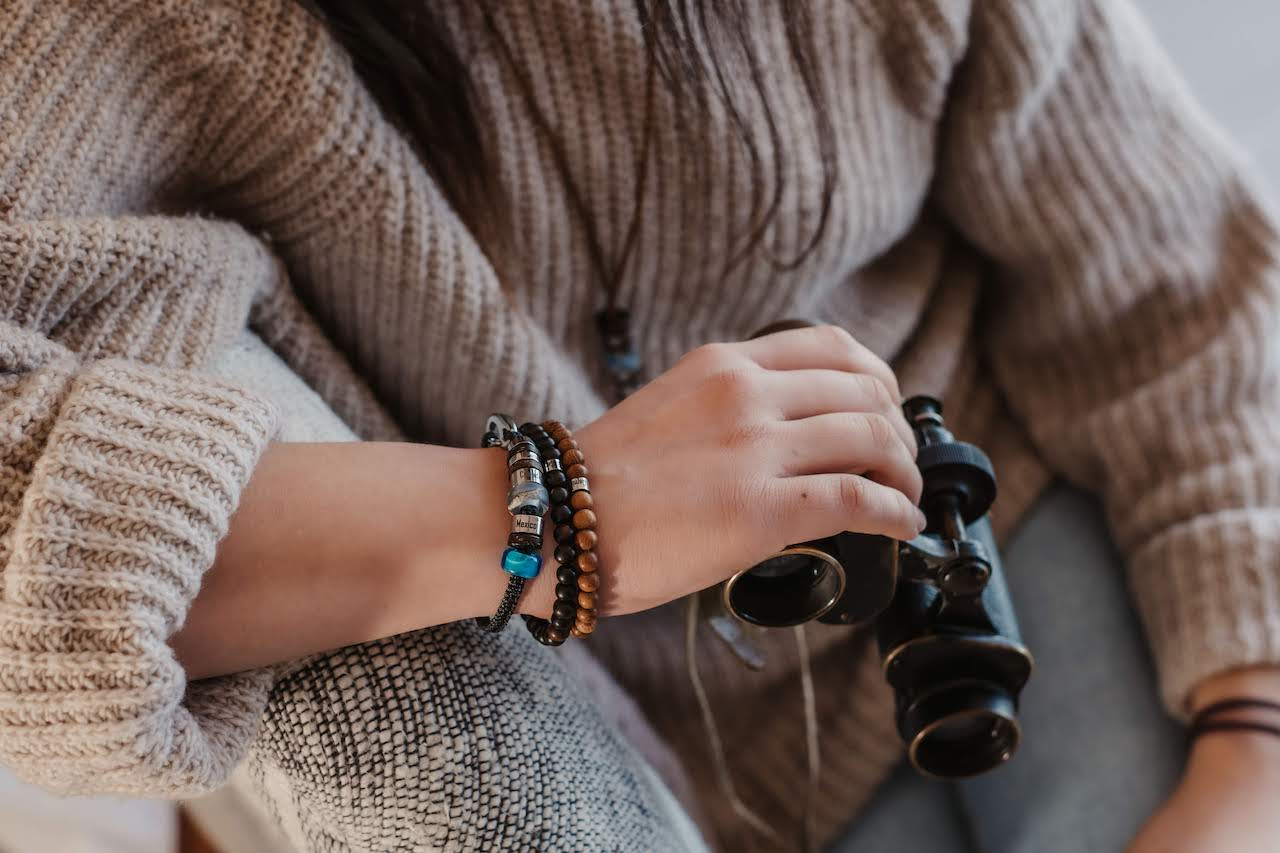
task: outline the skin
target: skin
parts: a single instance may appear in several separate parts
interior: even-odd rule
[[[746,342],[704,346],[576,434],[587,461],[599,516],[603,616],[644,610],[714,584],[786,545],[849,530],[911,539],[923,526],[914,439],[900,411],[901,394],[891,369],[841,329],[818,327],[785,331]],[[506,583],[495,562],[510,525],[505,506],[505,457],[498,452],[397,443],[279,444],[268,448],[244,493],[225,540],[172,647],[192,679],[262,666],[341,646],[491,613]],[[1234,733],[1209,735],[1196,742],[1179,787],[1133,842],[1130,853],[1271,852],[1280,830],[1280,738]],[[1280,669],[1257,668],[1216,674],[1193,690],[1190,711],[1231,695],[1280,699]],[[553,603],[554,572],[545,570],[526,590],[519,611],[546,617]],[[554,565],[548,535],[544,565]]]
[[[1129,853],[1204,853],[1208,851],[1231,851],[1235,853],[1274,853],[1280,833],[1280,738],[1265,734],[1234,732],[1208,734],[1198,738],[1188,757],[1182,780],[1161,809],[1154,814],[1129,848]],[[1271,666],[1229,671],[1204,680],[1194,689],[1189,707],[1192,713],[1214,702],[1233,697],[1255,697],[1280,702],[1280,671]],[[1231,713],[1231,719],[1253,719],[1275,725],[1280,723],[1280,714],[1250,711]]]
[[[596,500],[603,576],[602,616],[647,609],[716,583],[784,546],[848,529],[908,539],[923,527],[914,439],[899,409],[900,393],[892,370],[846,333],[831,327],[787,331],[741,343],[704,346],[578,433]],[[224,674],[411,630],[492,613],[506,582],[495,564],[507,534],[505,455],[498,452],[391,443],[272,444],[257,467],[182,629],[170,641],[191,679]],[[522,598],[520,611],[547,617],[554,599],[555,572],[544,570]],[[553,542],[545,540],[547,566]]]

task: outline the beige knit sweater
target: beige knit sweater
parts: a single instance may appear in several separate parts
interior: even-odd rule
[[[261,671],[188,684],[166,645],[195,594],[257,456],[276,433],[282,401],[205,372],[248,323],[357,435],[467,444],[489,410],[586,423],[607,405],[591,315],[601,299],[548,147],[465,0],[440,0],[476,77],[480,110],[505,190],[513,240],[501,255],[476,243],[321,29],[287,0],[0,0],[0,762],[57,790],[183,795],[215,787],[246,753],[273,677]],[[759,251],[724,281],[718,273],[750,214],[751,178],[724,114],[699,114],[701,140],[653,161],[636,256],[620,291],[637,319],[639,346],[652,372],[704,341],[740,339],[767,321],[801,314],[841,324],[894,364],[907,391],[943,393],[958,432],[988,448],[1003,479],[996,520],[1006,532],[1053,472],[1093,489],[1105,500],[1173,712],[1199,678],[1229,667],[1280,660],[1280,243],[1233,153],[1189,98],[1125,3],[1110,0],[855,0],[818,4],[817,51],[837,139],[838,184],[831,228],[803,266],[779,273]],[[567,152],[609,250],[622,244],[640,141],[645,55],[631,3],[609,0],[508,3],[499,20]],[[743,744],[732,760],[743,797],[785,825],[795,820],[804,755],[787,642],[763,675],[749,676],[704,640],[720,723]],[[848,634],[814,628],[826,731],[823,830],[845,821],[896,754],[880,679]],[[744,847],[713,788],[682,667],[676,615],[666,609],[605,626],[595,647],[683,756],[726,845]],[[781,123],[789,191],[765,245],[788,257],[811,233],[821,180],[799,79],[789,68],[779,23],[766,14],[753,24],[772,94],[798,118]],[[669,102],[656,100],[659,143],[673,139]]]

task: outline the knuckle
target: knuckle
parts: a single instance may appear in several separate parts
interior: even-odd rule
[[[880,377],[870,374],[858,374],[858,378],[869,401],[872,411],[888,412],[896,409],[897,404],[893,393],[887,385]]]
[[[897,442],[897,434],[890,420],[881,413],[870,413],[864,416],[864,422],[868,437],[872,446],[879,450],[891,449]]]
[[[869,493],[868,482],[860,476],[852,475],[841,478],[838,497],[839,503],[843,511],[850,516],[860,516],[866,511],[869,501]]]
[[[739,411],[750,406],[759,398],[761,389],[761,378],[758,371],[747,367],[727,367],[711,374],[707,381],[711,398],[720,403],[726,404]]]
[[[821,336],[824,344],[838,351],[852,353],[860,350],[860,345],[851,333],[842,327],[828,324],[815,327],[815,333]]]
[[[689,351],[679,359],[678,363],[690,368],[712,372],[723,369],[734,361],[734,357],[729,345],[721,342],[714,342],[701,345]]]

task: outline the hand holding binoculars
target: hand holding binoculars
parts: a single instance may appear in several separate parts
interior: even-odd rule
[[[1032,672],[1033,660],[1021,639],[987,514],[996,496],[996,478],[989,459],[977,446],[957,441],[944,425],[941,403],[929,397],[913,397],[903,405],[919,447],[917,462],[924,484],[920,506],[929,522],[923,533],[908,542],[849,532],[789,547],[729,579],[721,586],[721,604],[734,618],[761,627],[793,626],[810,621],[844,625],[873,623],[886,678],[895,692],[895,720],[913,766],[926,775],[949,778],[981,774],[1010,759],[1021,737],[1016,714],[1019,694]]]

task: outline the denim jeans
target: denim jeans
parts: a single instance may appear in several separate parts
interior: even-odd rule
[[[952,784],[926,780],[904,765],[895,773],[833,851],[837,853],[1107,853],[1121,850],[1174,787],[1184,758],[1182,732],[1159,704],[1152,666],[1136,616],[1127,597],[1122,561],[1111,543],[1099,508],[1093,500],[1065,486],[1055,486],[1035,505],[1002,554],[1024,639],[1037,663],[1021,701],[1022,745],[1008,765],[985,776]]]

